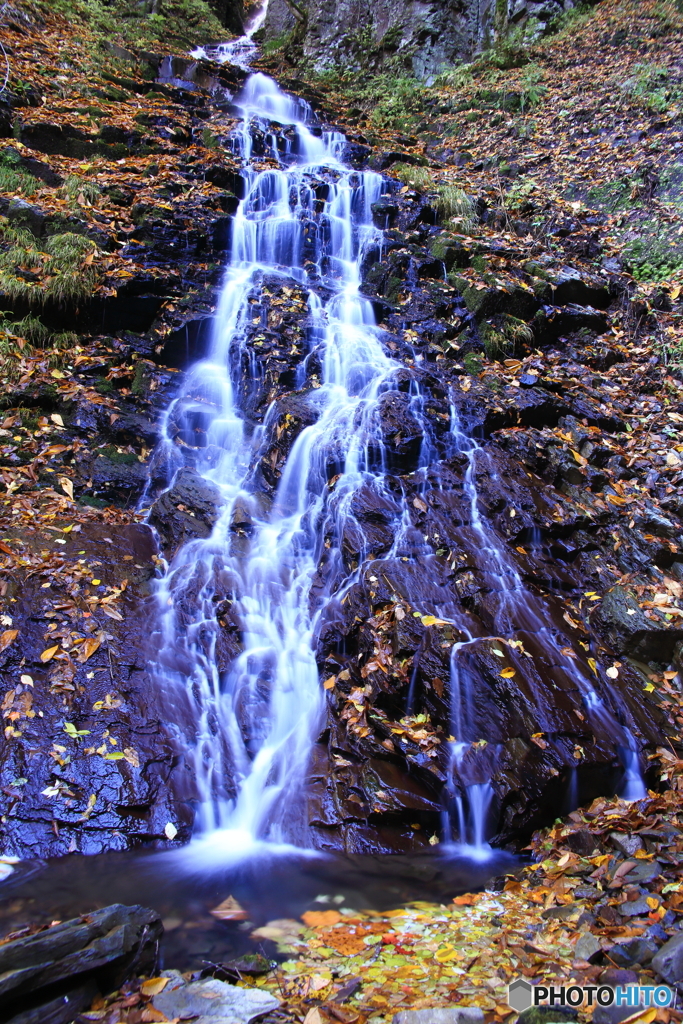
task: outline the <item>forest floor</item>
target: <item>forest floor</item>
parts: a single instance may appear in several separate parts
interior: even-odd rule
[[[218,147],[232,125],[230,115],[187,105],[173,84],[155,86],[144,58],[125,52],[126,38],[109,41],[44,8],[18,4],[2,33],[11,69],[12,112],[22,121],[0,153],[0,195],[5,198],[0,276],[21,309],[0,323],[1,466],[6,497],[0,499],[1,653],[11,684],[3,695],[6,744],[12,744],[52,702],[65,720],[81,682],[114,637],[128,584],[121,573],[101,581],[85,538],[93,528],[134,525],[140,518],[129,466],[147,466],[154,431],[129,424],[141,412],[151,420],[174,372],[159,368],[161,348],[190,314],[210,313],[221,253],[207,242],[178,270],[178,252],[152,263],[134,245],[185,229],[211,236],[212,224],[229,210],[231,161]],[[425,87],[385,77],[360,86],[356,75],[314,75],[275,52],[262,66],[302,90],[356,141],[388,155],[384,170],[448,208],[447,242],[501,253],[459,270],[460,287],[473,293],[509,288],[515,266],[534,264],[541,283],[567,261],[618,289],[623,301],[607,310],[605,331],[572,360],[513,340],[464,357],[461,388],[515,394],[525,373],[537,366],[557,384],[623,419],[626,429],[606,442],[617,462],[607,473],[610,493],[571,497],[621,513],[612,566],[567,613],[579,619],[617,583],[633,582],[643,616],[667,628],[682,616],[679,559],[657,568],[656,552],[678,553],[677,533],[652,527],[653,564],[637,573],[617,564],[621,533],[652,520],[652,502],[666,515],[680,516],[683,329],[683,18],[673,2],[606,0],[523,53],[495,51]],[[683,762],[674,743],[652,757],[661,790],[636,803],[601,799],[534,836],[527,866],[484,893],[459,894],[449,905],[416,904],[384,914],[311,911],[299,922],[269,922],[254,939],[281,953],[278,969],[255,980],[279,996],[291,1018],[316,1024],[389,1021],[397,1009],[459,1004],[481,1007],[488,1021],[514,1019],[506,1000],[506,984],[517,976],[540,983],[653,982],[652,957],[683,914]],[[50,286],[69,299],[73,323],[88,304],[118,299],[127,280],[136,283],[129,296],[159,297],[153,326],[99,332],[85,323],[76,329],[35,297]],[[683,723],[680,659],[643,665],[643,694],[655,698],[675,737]],[[83,1019],[137,1022],[164,1019],[150,1004],[155,985],[135,983],[97,1003]],[[9,661],[25,640],[12,617],[22,589],[33,579],[54,608],[41,642]],[[88,242],[47,258],[24,232],[36,221],[28,206]],[[109,422],[88,445],[70,427],[74,409],[85,406]],[[561,427],[545,428],[543,444],[555,444],[582,474],[588,461]],[[120,474],[113,489],[92,474],[93,447]],[[678,1010],[652,1008],[632,1016],[645,1024],[683,1019]],[[51,750],[53,764],[75,740],[62,724]],[[26,780],[20,772],[7,793],[10,809],[20,800]],[[55,127],[51,149],[33,128],[47,122]],[[134,769],[138,754],[130,744],[115,754]],[[23,246],[25,261],[2,262],[9,246]],[[87,281],[88,293],[68,292],[72,278]],[[106,432],[119,421],[127,426],[115,439]],[[103,693],[100,703],[111,708],[119,696]],[[462,190],[472,204],[456,209]],[[89,814],[90,794],[84,792],[82,813]]]

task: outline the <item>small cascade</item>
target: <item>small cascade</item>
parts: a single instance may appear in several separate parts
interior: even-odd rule
[[[262,26],[267,15],[268,7],[268,0],[264,0],[262,4],[256,8],[245,28],[245,35],[229,42],[196,48],[190,55],[196,59],[206,59],[221,63],[233,64],[245,70],[249,69],[252,59],[256,56],[257,48],[253,38],[256,33]]]

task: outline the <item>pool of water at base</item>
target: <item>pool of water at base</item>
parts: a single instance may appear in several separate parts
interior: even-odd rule
[[[0,938],[28,924],[67,920],[115,903],[140,904],[158,911],[164,923],[161,967],[199,971],[207,960],[216,964],[249,951],[273,956],[274,944],[248,938],[254,927],[278,918],[297,918],[308,909],[345,908],[357,910],[387,910],[419,900],[447,903],[462,892],[484,888],[495,878],[521,865],[521,860],[498,850],[483,862],[444,852],[412,856],[270,855],[266,852],[225,868],[207,867],[199,856],[193,867],[191,845],[182,851],[109,853],[95,856],[71,855],[49,861],[26,861],[16,865],[14,873],[0,884]],[[210,912],[230,895],[249,913],[248,921],[218,921]]]

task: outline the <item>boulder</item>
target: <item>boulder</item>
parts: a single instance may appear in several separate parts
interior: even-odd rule
[[[181,985],[182,978],[178,978],[152,1001],[155,1009],[164,1014],[168,1020],[178,1019],[182,1020],[193,1019],[195,1024],[246,1024],[279,1007],[280,1001],[269,993],[257,989],[241,988],[213,978]]]
[[[404,1010],[394,1015],[392,1024],[481,1024],[484,1019],[484,1012],[477,1007],[461,1006],[430,1008],[414,1010]]]
[[[117,904],[0,946],[0,994],[3,1006],[3,1020],[25,1024],[66,1024],[89,1003],[97,992],[108,991],[122,984],[132,972],[153,970],[163,929],[160,918],[154,911],[138,906],[126,906]]]
[[[167,557],[171,558],[181,546],[191,540],[208,537],[218,517],[218,509],[220,502],[220,493],[216,487],[201,477],[195,470],[185,467],[179,471],[173,484],[152,506],[149,521],[159,532],[162,547]]]
[[[652,958],[652,969],[666,982],[673,984],[680,984],[683,980],[683,932],[679,932],[662,946],[657,954]]]
[[[591,624],[617,654],[623,654],[646,662],[652,659],[659,661],[669,661],[676,646],[683,638],[683,628],[665,621],[647,617],[641,609],[635,596],[624,586],[615,586],[605,594],[604,599],[590,616]]]

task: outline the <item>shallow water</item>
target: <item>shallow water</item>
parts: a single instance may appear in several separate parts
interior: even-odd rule
[[[114,903],[141,904],[158,911],[164,922],[165,932],[161,951],[161,966],[183,970],[200,969],[205,961],[222,962],[247,950],[262,950],[272,957],[274,945],[248,939],[253,927],[278,918],[298,918],[307,909],[331,906],[358,909],[388,909],[417,900],[448,902],[459,893],[483,887],[494,877],[515,868],[520,861],[512,855],[498,852],[482,863],[445,853],[419,856],[310,856],[257,854],[231,867],[219,869],[192,843],[182,853],[113,853],[90,857],[72,855],[52,861],[23,862],[0,886],[0,936],[32,922],[43,924],[53,920],[65,920]],[[209,912],[231,894],[250,913],[248,922],[218,921]]]

